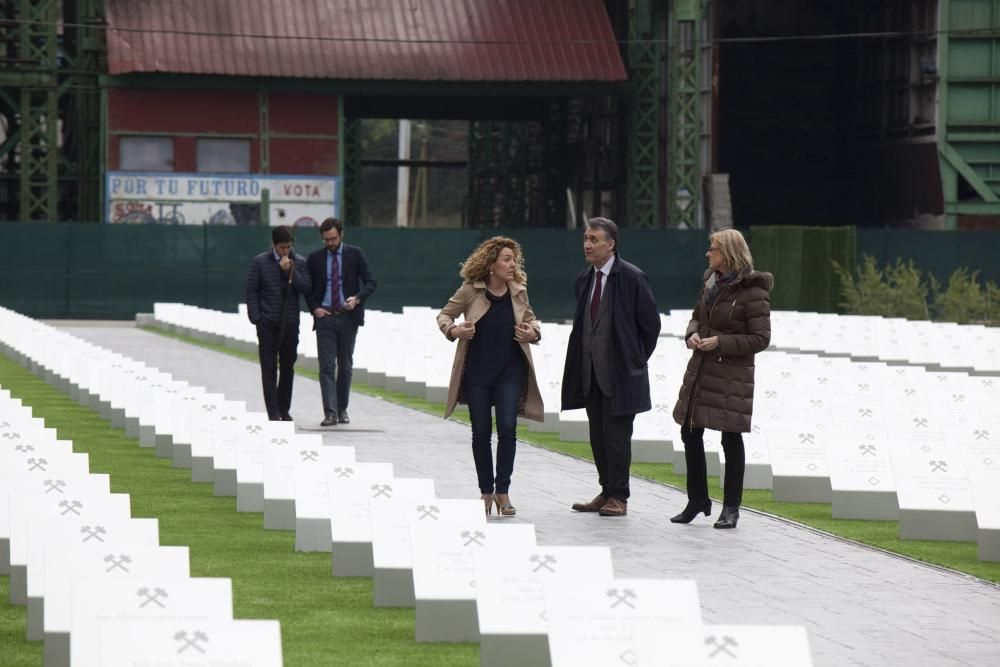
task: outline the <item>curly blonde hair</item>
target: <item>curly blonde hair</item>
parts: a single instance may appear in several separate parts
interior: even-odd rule
[[[524,259],[520,244],[511,238],[500,236],[496,236],[482,242],[470,255],[461,266],[460,275],[464,282],[470,283],[481,281],[485,282],[488,278],[491,267],[497,260],[503,248],[513,250],[515,263],[514,280],[522,284],[527,284],[527,278],[523,265]]]

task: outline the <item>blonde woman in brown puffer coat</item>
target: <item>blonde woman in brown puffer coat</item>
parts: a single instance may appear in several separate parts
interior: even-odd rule
[[[707,517],[711,512],[703,438],[705,428],[720,431],[725,458],[725,475],[723,509],[713,527],[723,529],[736,528],[742,498],[745,456],[742,432],[750,432],[753,403],[755,355],[768,347],[771,333],[769,292],[773,285],[773,274],[755,271],[747,243],[739,231],[728,229],[711,234],[707,256],[709,267],[704,276],[704,286],[686,333],[686,346],[693,351],[673,413],[674,420],[680,425],[687,469],[688,504],[681,513],[671,518],[673,523],[689,523],[702,511]]]

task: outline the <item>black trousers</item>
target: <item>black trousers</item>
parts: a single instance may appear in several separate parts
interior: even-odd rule
[[[686,423],[681,430],[681,435],[684,446],[687,471],[687,490],[689,501],[696,504],[704,503],[709,500],[706,462],[703,436],[705,429],[700,427],[691,428]],[[721,442],[725,456],[724,506],[741,506],[745,464],[745,449],[741,433],[721,432]]]
[[[280,323],[262,320],[257,326],[259,360],[261,371],[263,393],[267,414],[271,420],[277,420],[289,414],[291,404],[295,362],[297,358],[297,350],[299,329],[297,316],[294,322],[286,323],[283,333]]]
[[[600,390],[597,381],[593,379],[586,400],[586,410],[589,422],[590,442],[601,489],[601,495],[609,499],[614,497],[626,503],[630,495],[629,476],[631,457],[631,440],[635,415],[616,416],[611,413],[612,400]]]

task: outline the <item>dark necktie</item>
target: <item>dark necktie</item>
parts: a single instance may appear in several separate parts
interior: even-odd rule
[[[595,324],[597,319],[601,298],[601,279],[604,274],[600,271],[595,271],[595,284],[590,306],[590,313],[592,324]]]
[[[331,295],[331,308],[338,311],[341,307],[340,298],[340,281],[339,258],[337,252],[332,255],[331,270],[329,280]]]

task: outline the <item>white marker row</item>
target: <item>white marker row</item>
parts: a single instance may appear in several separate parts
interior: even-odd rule
[[[88,454],[72,452],[72,443],[60,439],[6,390],[0,389],[0,572],[10,576],[10,603],[28,606],[27,639],[44,641],[45,665],[138,665],[150,660],[162,665],[210,665],[226,660],[270,667],[282,664],[279,622],[233,620],[230,579],[190,578],[188,547],[160,545],[157,519],[131,517],[130,496],[111,492],[108,474],[90,474]]]
[[[486,522],[481,502],[437,498],[432,480],[396,478],[389,463],[357,463],[351,447],[323,446],[318,436],[294,434],[284,422],[266,422],[221,397],[178,385],[159,373],[157,393],[145,399],[170,404],[169,409],[143,413],[154,417],[148,424],[128,399],[158,371],[93,347],[85,357],[110,369],[97,388],[76,387],[75,394],[121,422],[140,434],[147,431],[146,444],[171,457],[176,466],[191,466],[203,459],[202,478],[214,480],[217,493],[236,493],[241,510],[264,511],[266,528],[295,529],[297,549],[331,551],[333,576],[373,576],[375,606],[416,606],[416,637],[422,641],[481,641],[483,664],[509,664],[511,656],[521,655],[537,664],[577,664],[603,652],[631,664],[659,664],[666,655],[679,655],[679,664],[717,664],[720,656],[735,664],[811,664],[807,636],[801,627],[703,626],[694,582],[615,581],[608,547],[552,547],[536,545],[533,526]],[[44,360],[46,350],[81,344],[75,338],[28,323],[34,368],[58,384],[74,381]],[[216,466],[215,447],[225,439],[236,453],[229,469]],[[761,632],[774,637],[779,644],[758,643]],[[35,344],[47,335],[60,338],[45,344]],[[590,608],[580,606],[579,596],[594,602]],[[663,586],[678,594],[663,598]]]
[[[902,538],[977,541],[982,560],[1000,560],[1000,418],[994,408],[1000,400],[1000,378],[957,372],[934,372],[922,367],[870,363],[814,355],[768,351],[758,355],[753,432],[744,437],[747,448],[745,487],[773,489],[778,500],[832,503],[835,518],[898,519]],[[434,309],[413,307],[398,314],[370,311],[365,333],[357,345],[355,375],[377,385],[438,401],[446,394],[453,348],[434,327]],[[685,471],[684,452],[671,412],[690,353],[677,338],[663,337],[649,364],[654,409],[637,417],[633,437],[634,460],[638,462],[673,462],[676,473]],[[589,434],[584,410],[558,412],[568,325],[545,324],[542,344],[534,349],[535,369],[546,406],[546,423],[525,422],[530,429],[556,431],[566,440],[585,440]],[[205,310],[177,304],[157,304],[156,316],[189,333],[204,332],[215,317],[203,318]],[[705,433],[709,473],[721,477],[725,460],[716,432]],[[220,332],[216,340],[233,345],[236,341]]]
[[[772,343],[776,348],[851,357],[858,360],[876,360],[926,366],[930,369],[945,369],[1000,374],[1000,329],[978,325],[963,325],[946,322],[917,321],[895,318],[788,311],[771,311]],[[677,336],[684,335],[691,316],[691,309],[671,310],[664,320],[666,333]]]

